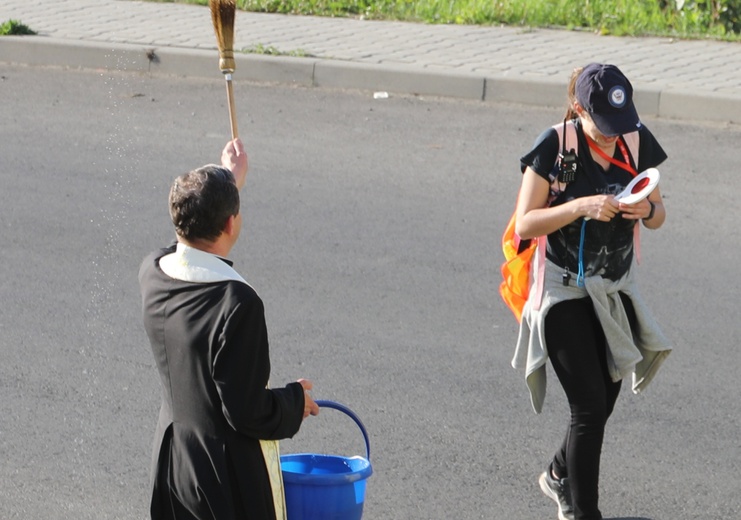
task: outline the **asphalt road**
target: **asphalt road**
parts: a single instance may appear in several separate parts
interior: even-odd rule
[[[539,492],[536,480],[566,429],[566,400],[552,376],[544,414],[533,414],[522,375],[509,366],[516,334],[515,321],[498,298],[499,239],[518,188],[518,159],[542,129],[561,118],[561,111],[475,102],[399,97],[375,101],[370,94],[237,83],[235,89],[240,130],[251,156],[251,172],[243,194],[244,236],[232,254],[237,267],[264,297],[271,339],[274,386],[302,377],[315,380],[314,397],[344,402],[362,418],[370,434],[374,474],[368,481],[364,520],[471,519],[534,520],[555,518],[555,507]],[[119,73],[19,67],[0,68],[0,266],[0,519],[146,519],[150,448],[159,402],[159,382],[140,322],[137,269],[143,255],[173,239],[165,205],[169,183],[178,174],[208,162],[217,162],[229,132],[223,80],[194,80]],[[625,388],[608,429],[603,458],[602,509],[607,518],[641,520],[731,519],[741,517],[741,472],[739,276],[739,128],[646,119],[671,156],[660,171],[669,220],[661,231],[643,233],[643,292],[676,348],[653,384],[638,397]],[[284,450],[357,455],[365,450],[357,427],[337,412],[327,409],[284,446]]]

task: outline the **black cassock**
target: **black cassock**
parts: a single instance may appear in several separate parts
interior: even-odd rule
[[[263,303],[258,295],[224,259],[178,244],[154,253],[144,259],[139,273],[144,323],[161,379],[162,403],[153,445],[151,519],[235,520],[240,519],[270,520],[283,518],[283,494],[276,443],[269,441],[291,437],[298,431],[303,418],[304,394],[300,383],[291,383],[284,388],[268,389],[270,363]]]

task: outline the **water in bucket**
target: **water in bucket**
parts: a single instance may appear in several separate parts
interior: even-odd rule
[[[288,520],[361,520],[366,490],[366,479],[372,475],[372,467],[369,458],[369,442],[367,432],[359,418],[350,410],[344,406],[330,401],[316,401],[319,406],[331,408],[344,412],[352,418],[360,428],[366,443],[366,458],[358,456],[350,457],[308,453],[281,455],[281,462],[286,498],[287,516]]]

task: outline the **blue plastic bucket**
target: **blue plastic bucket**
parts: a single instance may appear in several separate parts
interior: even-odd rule
[[[366,443],[366,457],[345,457],[333,455],[302,453],[281,455],[281,463],[285,492],[288,520],[361,520],[366,490],[366,479],[372,475],[368,434],[360,419],[348,408],[336,402],[317,400],[318,406],[339,410],[353,419],[360,429]]]

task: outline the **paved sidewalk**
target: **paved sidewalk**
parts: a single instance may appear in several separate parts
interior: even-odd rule
[[[741,44],[706,41],[677,41],[666,38],[616,38],[582,32],[502,27],[432,25],[237,12],[234,51],[258,47],[275,49],[283,54],[298,53],[305,57],[275,56],[252,53],[238,54],[234,81],[247,80],[428,95],[551,106],[563,106],[567,79],[572,68],[595,60],[617,64],[633,81],[639,113],[669,118],[741,123]],[[123,0],[1,0],[0,22],[15,18],[38,32],[38,36],[0,37],[0,62],[123,70],[206,77],[219,76],[217,46],[208,7]]]

